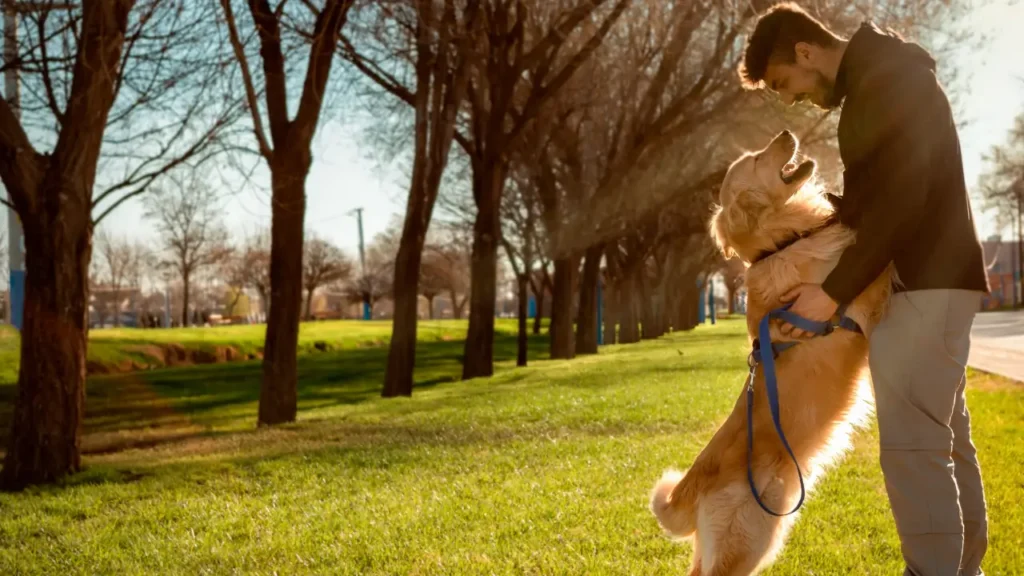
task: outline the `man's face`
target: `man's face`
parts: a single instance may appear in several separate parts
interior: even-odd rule
[[[765,87],[769,90],[776,93],[785,104],[789,105],[806,100],[823,109],[835,108],[833,101],[834,85],[822,72],[818,63],[821,59],[816,46],[810,46],[798,43],[793,63],[774,62],[768,65],[763,80]]]

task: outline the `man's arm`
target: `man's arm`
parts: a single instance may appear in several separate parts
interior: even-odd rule
[[[857,241],[844,251],[836,267],[822,285],[822,289],[839,305],[848,304],[882,273],[893,257],[895,250],[920,224],[927,198],[936,138],[949,134],[946,126],[951,120],[949,105],[933,74],[928,69],[918,68],[877,78],[876,82],[885,82],[885,88],[874,90],[858,115],[866,125],[860,130],[870,150],[854,169],[859,173],[853,184],[858,187],[863,207],[857,227]]]

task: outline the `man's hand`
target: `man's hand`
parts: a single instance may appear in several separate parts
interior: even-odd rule
[[[828,320],[834,315],[838,308],[838,304],[823,290],[820,284],[801,284],[780,297],[783,302],[795,301],[790,310],[793,313],[812,321],[821,322]],[[813,336],[813,334],[795,327],[788,323],[783,322],[780,329],[784,335],[796,338],[805,338]]]

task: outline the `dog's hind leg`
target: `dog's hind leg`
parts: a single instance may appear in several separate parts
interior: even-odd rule
[[[784,521],[764,513],[753,499],[745,483],[736,483],[714,494],[706,504],[708,513],[701,516],[699,533],[708,545],[703,546],[702,569],[701,576],[745,576],[757,573],[774,554],[779,542],[778,534],[784,531]],[[779,493],[785,486],[779,482],[770,484],[763,496],[775,503],[786,499]]]

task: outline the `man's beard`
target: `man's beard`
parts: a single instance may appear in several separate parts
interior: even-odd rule
[[[819,107],[829,110],[837,108],[841,103],[841,98],[836,97],[835,87],[834,82],[829,81],[820,71],[815,71],[816,77],[816,89],[822,96],[822,102]]]

